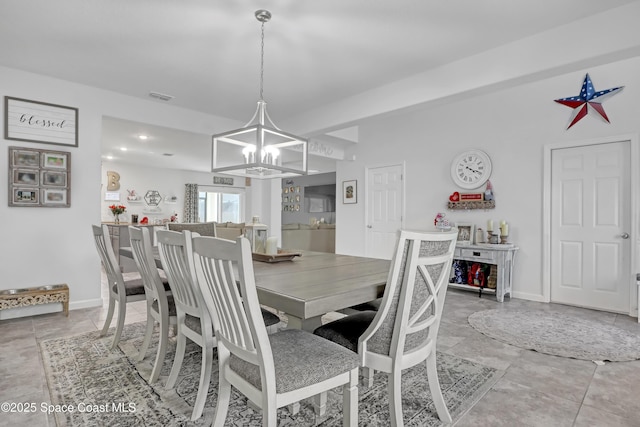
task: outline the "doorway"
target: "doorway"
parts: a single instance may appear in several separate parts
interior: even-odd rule
[[[404,212],[404,191],[403,178],[404,166],[400,164],[367,168],[366,199],[365,203],[367,216],[366,225],[366,256],[374,258],[391,259],[394,250],[398,232],[402,227]]]
[[[637,177],[631,167],[632,161],[637,155],[630,138],[614,138],[616,139],[586,141],[545,147],[545,199],[548,204],[545,210],[545,235],[549,236],[545,261],[549,268],[545,275],[549,281],[545,289],[549,301],[607,311],[632,314],[636,308],[631,302],[636,290],[634,268],[636,232],[633,223]]]

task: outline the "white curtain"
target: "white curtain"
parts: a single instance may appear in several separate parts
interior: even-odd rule
[[[198,222],[198,196],[199,196],[197,184],[185,184],[185,194],[184,211],[183,222],[190,223]]]

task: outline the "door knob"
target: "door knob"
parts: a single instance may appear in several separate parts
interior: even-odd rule
[[[372,225],[367,225],[367,228],[372,228]]]
[[[623,239],[628,239],[630,237],[629,233],[624,232],[618,237],[621,237]]]

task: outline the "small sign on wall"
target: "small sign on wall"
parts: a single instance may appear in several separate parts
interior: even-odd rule
[[[78,108],[5,96],[5,139],[23,141],[45,143],[78,147]]]
[[[214,176],[213,178],[213,182],[214,184],[223,185],[229,185],[233,186],[234,183],[234,179],[232,178]]]
[[[118,192],[105,192],[105,201],[120,201],[120,193]]]

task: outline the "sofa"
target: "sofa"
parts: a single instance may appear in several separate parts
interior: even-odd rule
[[[167,229],[174,231],[180,231],[187,230],[198,233],[202,236],[213,236],[230,240],[234,240],[245,233],[245,223],[236,223],[228,222],[224,223],[208,222],[203,223],[167,223]]]
[[[335,253],[335,224],[328,224],[322,223],[314,225],[300,224],[286,224],[282,225],[282,249],[295,250],[303,250],[321,252]]]
[[[235,240],[239,236],[244,235],[246,230],[245,227],[245,223],[240,223],[227,222],[223,223],[215,223],[217,237],[226,239],[231,240]]]

